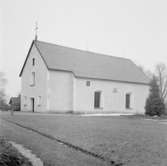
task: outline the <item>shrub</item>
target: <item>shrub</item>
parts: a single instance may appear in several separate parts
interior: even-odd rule
[[[26,158],[19,153],[15,148],[4,139],[2,138],[0,138],[0,166],[24,166],[22,165],[27,166],[32,166],[31,162]]]
[[[7,111],[11,109],[11,107],[9,105],[5,104],[1,105],[3,104],[0,104],[0,110],[5,111]]]
[[[155,76],[153,76],[153,78],[150,83],[150,92],[149,96],[146,101],[145,108],[146,112],[145,113],[146,115],[155,116],[155,115],[160,116],[163,114],[164,114],[165,110],[165,105],[163,100],[160,96],[159,85],[158,87],[157,81]]]

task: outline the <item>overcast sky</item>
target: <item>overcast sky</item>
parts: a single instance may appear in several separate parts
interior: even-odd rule
[[[81,49],[122,57],[130,58],[138,65],[140,65],[147,69],[153,70],[155,64],[159,62],[163,62],[167,64],[167,1],[165,0],[85,0],[6,0],[1,1],[0,10],[0,71],[4,71],[8,80],[7,89],[8,95],[17,95],[20,91],[20,83],[19,74],[31,43],[34,38],[34,28],[35,22],[37,19],[39,26],[39,31],[38,35],[40,40]]]

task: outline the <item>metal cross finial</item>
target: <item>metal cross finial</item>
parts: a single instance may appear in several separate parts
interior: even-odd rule
[[[39,39],[38,38],[38,22],[36,20],[35,25],[35,40]]]

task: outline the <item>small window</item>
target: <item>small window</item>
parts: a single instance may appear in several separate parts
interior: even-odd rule
[[[125,101],[126,99],[125,103],[126,109],[130,109],[131,108],[130,104],[132,104],[130,102],[131,98],[131,94],[130,93],[126,93],[126,97]]]
[[[24,107],[28,106],[27,105],[27,96],[24,96]]]
[[[100,108],[100,107],[101,102],[100,104],[101,97],[101,92],[100,91],[96,91],[94,94],[94,108]]]
[[[90,81],[86,81],[86,86],[90,86]]]
[[[32,65],[35,66],[35,58],[33,58],[32,61]]]
[[[33,86],[35,86],[35,72],[32,72],[31,81],[30,85]]]
[[[41,96],[38,96],[38,106],[42,105],[41,104]]]
[[[114,88],[113,91],[113,93],[117,93],[118,92],[117,88]]]

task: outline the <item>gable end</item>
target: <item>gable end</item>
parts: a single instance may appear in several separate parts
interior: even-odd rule
[[[23,66],[19,75],[19,77],[21,77],[25,66],[28,59],[33,46],[35,46],[38,52],[45,64],[47,68],[48,68],[47,64],[42,55],[41,54],[40,50],[39,49],[35,43],[34,39],[33,42],[32,42],[27,55],[25,60]]]

